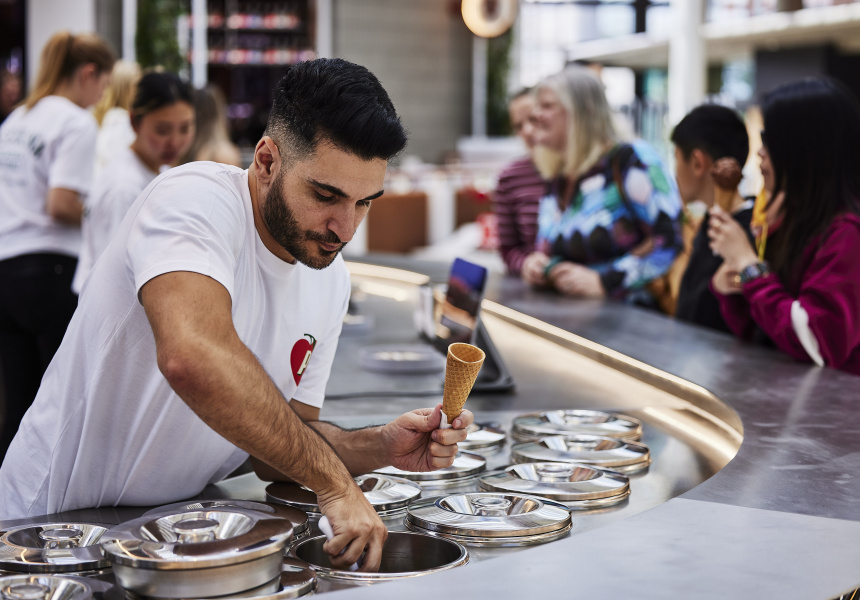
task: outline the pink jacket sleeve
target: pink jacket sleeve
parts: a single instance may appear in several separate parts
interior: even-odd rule
[[[797,299],[809,316],[809,326],[818,342],[821,356],[828,367],[840,368],[860,344],[860,219],[852,215],[839,218],[822,239],[821,245],[814,249],[804,272],[799,292],[795,299],[774,274],[756,279],[744,285],[743,295],[723,296],[717,294],[723,315],[732,331],[741,337],[748,337],[753,321],[772,339],[778,348],[797,359],[808,361],[809,357],[795,334],[791,320],[791,304]]]

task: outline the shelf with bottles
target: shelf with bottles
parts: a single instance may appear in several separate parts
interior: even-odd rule
[[[245,31],[274,32],[306,32],[307,18],[306,1],[286,0],[263,2],[251,2],[236,0],[209,0],[208,5],[207,25],[210,30]]]
[[[311,40],[307,34],[306,19],[309,11],[306,3],[300,3],[293,0],[282,0],[278,2],[241,2],[237,0],[209,0],[209,27],[207,37],[207,62],[211,65],[239,66],[244,65],[262,65],[283,66],[314,58]],[[216,11],[222,6],[227,12],[227,18]],[[290,19],[284,22],[284,15],[288,15]],[[300,12],[300,4],[304,6],[304,12]],[[277,27],[285,23],[289,28]]]

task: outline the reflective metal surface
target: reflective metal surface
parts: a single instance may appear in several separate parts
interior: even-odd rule
[[[109,566],[108,562],[102,555],[99,543],[107,528],[101,525],[90,523],[66,522],[55,522],[13,527],[0,537],[0,570],[31,573],[45,573],[76,572],[102,569]]]
[[[13,575],[0,577],[0,599],[5,600],[90,600],[92,596],[92,589],[83,578],[27,574],[29,575]]]
[[[598,436],[548,436],[534,442],[526,442],[513,445],[511,449],[511,458],[513,463],[544,462],[582,463],[629,474],[644,470],[651,462],[650,451],[646,445]]]
[[[511,432],[512,437],[519,441],[533,441],[549,435],[593,435],[616,438],[631,441],[638,441],[642,434],[642,425],[639,420],[629,416],[594,410],[555,410],[526,414],[514,419]]]
[[[507,437],[505,431],[495,426],[487,424],[473,423],[467,427],[467,437],[465,441],[458,444],[462,450],[474,453],[486,454],[495,452],[501,449],[504,444]]]
[[[406,521],[407,527],[434,535],[440,535],[466,544],[504,546],[517,546],[548,542],[566,535],[572,524],[570,513],[565,506],[536,496],[514,493],[469,493],[430,498],[418,501],[409,508]]]
[[[363,492],[366,498],[379,514],[383,515],[402,511],[409,503],[420,495],[422,487],[405,478],[375,473],[355,477],[356,483]],[[296,483],[272,483],[266,487],[266,496],[269,501],[294,507],[315,515],[321,514],[319,507],[316,494],[307,488]]]
[[[630,493],[629,479],[623,474],[572,463],[548,462],[511,465],[502,471],[487,474],[479,478],[479,487],[485,491],[523,493],[542,497],[564,503],[571,509],[587,509],[611,506],[626,500]]]
[[[251,600],[285,600],[306,595],[316,589],[316,574],[305,562],[292,558],[287,557],[282,560],[282,571],[275,581],[265,585],[263,589],[244,592],[231,596],[231,598],[241,598]],[[226,600],[223,596],[211,600]]]
[[[291,521],[252,511],[226,507],[215,510],[182,512],[173,514],[146,516],[124,523],[105,533],[102,544],[103,552],[112,564],[117,583],[123,588],[142,596],[162,598],[197,598],[232,594],[252,589],[273,581],[280,574],[282,555],[292,533]]]
[[[322,548],[327,539],[323,536],[307,539],[292,547],[290,552],[295,557],[310,564],[320,578],[356,583],[370,583],[414,577],[447,570],[464,565],[469,561],[469,554],[465,547],[456,542],[418,533],[406,532],[390,532],[383,548],[379,572],[343,571],[332,567],[329,556]]]
[[[423,487],[431,487],[453,485],[458,485],[466,481],[473,479],[486,470],[486,459],[476,454],[461,452],[455,457],[453,466],[435,471],[418,472],[403,471],[393,467],[386,467],[375,472],[400,477],[417,482]]]
[[[190,502],[181,502],[159,507],[146,512],[143,516],[150,516],[191,511],[211,510],[222,508],[237,508],[271,515],[275,517],[289,520],[293,527],[293,542],[310,534],[308,514],[304,511],[284,504],[242,500],[198,500]]]

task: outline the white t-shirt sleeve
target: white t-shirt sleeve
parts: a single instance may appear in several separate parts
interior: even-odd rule
[[[92,116],[87,113],[81,115],[71,123],[67,125],[67,129],[59,141],[55,153],[55,158],[51,164],[48,177],[48,189],[58,188],[69,189],[84,195],[89,193],[92,181],[95,157],[95,150],[97,134],[97,125]]]
[[[223,285],[234,299],[236,262],[244,242],[245,215],[241,197],[216,177],[187,171],[179,175],[163,177],[155,180],[143,193],[143,198],[130,209],[137,211],[129,233],[127,245],[127,258],[138,294],[144,284],[155,277],[170,272],[187,271],[209,276]]]

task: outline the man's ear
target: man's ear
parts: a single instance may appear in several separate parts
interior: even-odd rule
[[[690,169],[696,178],[701,178],[708,174],[712,166],[712,162],[709,156],[700,149],[696,149],[692,150],[689,161]]]
[[[268,136],[264,136],[258,143],[255,149],[253,165],[257,179],[263,184],[270,184],[274,181],[282,167],[281,155],[278,147],[274,140]]]

